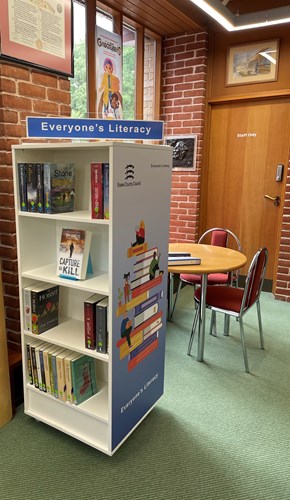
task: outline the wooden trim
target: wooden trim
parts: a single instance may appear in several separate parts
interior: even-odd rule
[[[162,39],[155,39],[155,61],[154,70],[155,74],[154,103],[154,119],[159,120],[161,112],[161,83],[162,61]]]
[[[88,118],[96,118],[96,69],[95,42],[96,20],[96,0],[87,0],[86,7],[86,27],[87,49],[87,73],[88,87],[87,91],[88,95]]]
[[[284,90],[279,90],[275,91],[275,90],[267,92],[261,92],[257,93],[226,96],[222,96],[214,98],[209,98],[207,102],[209,104],[220,104],[225,103],[242,101],[261,100],[267,98],[282,98],[290,96],[290,89],[286,89]]]
[[[123,32],[123,15],[120,13],[113,15],[113,32],[117,34],[122,36]]]
[[[143,119],[143,111],[144,89],[144,29],[145,28],[141,27],[136,30],[136,81],[135,87],[136,85],[135,93],[136,91],[135,98],[135,115],[136,119],[141,120]]]

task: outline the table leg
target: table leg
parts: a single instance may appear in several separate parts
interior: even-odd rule
[[[168,313],[167,318],[170,322],[171,320],[173,304],[174,285],[174,274],[169,272],[168,294]]]
[[[206,305],[206,301],[207,279],[207,274],[202,274],[201,293],[201,298],[199,312],[198,338],[198,344],[197,361],[203,361],[204,355],[205,330]]]

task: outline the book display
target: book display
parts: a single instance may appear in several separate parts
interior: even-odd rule
[[[24,381],[24,410],[26,414],[58,429],[111,456],[152,409],[163,394],[166,321],[167,307],[167,278],[172,151],[169,146],[149,145],[106,141],[102,142],[21,144],[12,147],[15,199]],[[50,198],[46,190],[45,171],[50,171],[50,179],[58,177],[60,188],[66,182],[65,194],[55,190]],[[30,164],[42,166],[35,169],[43,173],[43,187],[38,175],[33,179],[30,196],[27,185],[27,168]],[[101,165],[102,180],[100,182],[95,167]],[[43,208],[41,204],[41,187],[43,188]]]

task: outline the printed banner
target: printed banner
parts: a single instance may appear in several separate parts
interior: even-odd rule
[[[111,140],[115,139],[146,140],[163,140],[163,121],[114,120],[79,119],[69,118],[27,117],[27,137],[39,138],[78,139],[107,139]]]
[[[96,37],[97,95],[97,116],[104,119],[123,119],[122,87],[122,41],[121,36],[103,29],[97,26]]]

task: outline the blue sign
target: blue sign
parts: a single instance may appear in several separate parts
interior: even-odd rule
[[[116,120],[80,119],[55,117],[27,117],[27,137],[41,138],[76,139],[107,139],[111,140],[118,139],[141,140],[163,140],[163,121]]]

